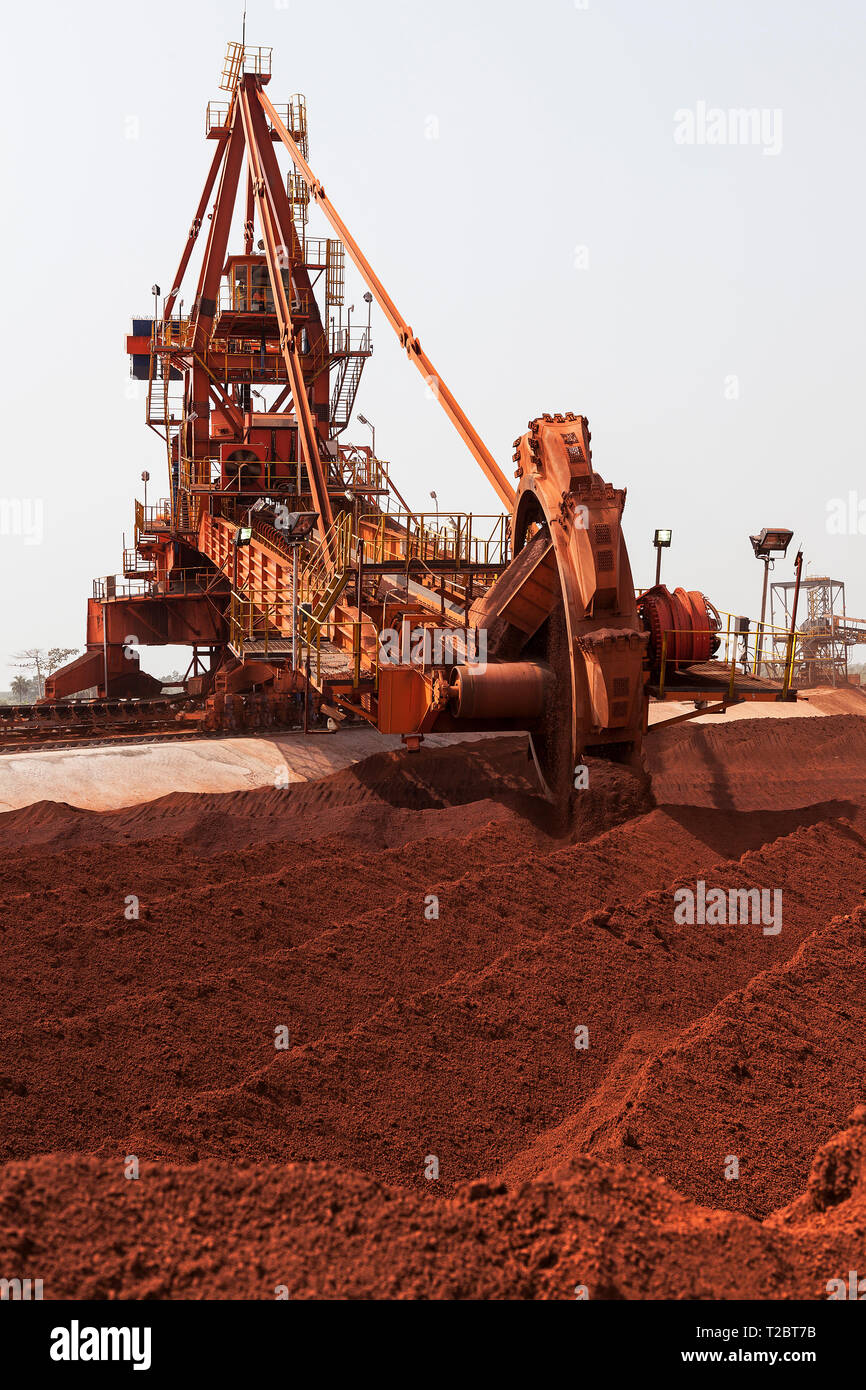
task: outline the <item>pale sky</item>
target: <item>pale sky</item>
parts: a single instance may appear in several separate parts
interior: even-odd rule
[[[865,372],[863,143],[866,109],[866,9],[854,0],[588,0],[436,0],[331,0],[326,4],[249,0],[247,42],[274,46],[273,101],[307,95],[311,165],[387,288],[503,468],[510,475],[512,442],[536,414],[572,410],[589,416],[596,471],[628,492],[625,527],[636,584],[653,580],[652,529],[674,529],[663,578],[707,593],[720,609],[757,615],[762,575],[746,537],[763,526],[789,526],[804,546],[809,572],[846,580],[849,613],[866,617],[866,471],[857,415]],[[242,5],[195,0],[45,2],[6,10],[3,98],[3,402],[0,685],[8,686],[10,655],[23,646],[83,646],[85,608],[93,577],[119,571],[143,467],[152,472],[151,497],[164,492],[165,458],[129,380],[124,341],[131,315],[150,315],[152,282],[169,287],[214,148],[204,137],[206,102],[216,99],[226,40],[240,38]],[[443,511],[498,511],[482,475],[374,308],[374,351],[357,400],[401,489],[420,510],[435,488]],[[142,665],[159,675],[179,663],[177,651],[149,648]],[[843,531],[827,529],[835,499],[845,500]],[[743,107],[758,112],[753,131],[727,115]],[[360,308],[364,285],[349,266],[347,289]],[[775,577],[792,578],[794,546]],[[369,440],[360,425],[343,437]]]

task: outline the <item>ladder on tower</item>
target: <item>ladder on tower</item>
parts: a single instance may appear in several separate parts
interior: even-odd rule
[[[354,353],[343,358],[340,362],[338,374],[332,394],[330,409],[330,424],[332,432],[339,433],[347,427],[351,418],[363,368],[366,360],[366,354]]]
[[[229,42],[227,48],[219,85],[221,90],[228,91],[234,91],[243,66],[245,50],[243,43]]]

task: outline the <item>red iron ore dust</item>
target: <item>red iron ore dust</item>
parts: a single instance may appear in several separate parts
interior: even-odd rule
[[[2,816],[2,1056],[0,1060],[0,1269],[38,1270],[47,1299],[355,1297],[571,1299],[583,1287],[591,1298],[826,1299],[828,1281],[866,1265],[866,718],[853,714],[680,726],[648,736],[649,778],[590,759],[590,788],[568,835],[555,834],[534,788],[524,738],[508,736],[412,754],[381,753],[319,782],[222,795],[183,794],[105,814],[44,802]],[[677,924],[674,893],[701,881],[713,888],[782,890],[782,931],[768,935],[759,922]]]

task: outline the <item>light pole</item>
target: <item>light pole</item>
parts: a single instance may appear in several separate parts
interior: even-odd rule
[[[763,562],[764,569],[760,623],[756,642],[755,673],[760,678],[763,661],[764,639],[764,629],[769,571],[776,555],[784,557],[793,535],[792,531],[781,528],[765,528],[757,535],[749,537],[755,556]]]
[[[654,533],[654,538],[653,543],[656,549],[657,555],[655,584],[657,587],[660,583],[661,572],[662,550],[671,546],[672,532],[670,529],[656,529]]]
[[[802,572],[803,556],[802,549],[799,549],[795,559],[795,585],[791,615],[790,627],[786,644],[786,652],[785,671],[783,683],[783,697],[787,699],[793,673],[793,660],[796,642],[796,624]]]
[[[297,641],[298,637],[297,624],[297,600],[298,578],[298,541],[291,546],[293,562],[292,573],[292,671],[297,672]]]
[[[145,525],[145,529],[147,526],[147,484],[150,478],[149,471],[145,470],[140,475],[144,485],[144,497]]]
[[[279,529],[284,535],[292,551],[292,669],[298,671],[298,548],[308,540],[317,519],[317,513],[297,513],[288,514],[277,523]]]
[[[357,416],[359,422],[371,429],[372,439],[372,447],[373,457],[376,458],[375,430],[375,426],[362,413]]]
[[[431,491],[430,496],[434,503],[436,511],[436,520],[437,532],[439,527],[438,497],[436,491]]]

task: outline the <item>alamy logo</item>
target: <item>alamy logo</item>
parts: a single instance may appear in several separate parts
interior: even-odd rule
[[[826,1285],[826,1289],[829,1296],[829,1301],[852,1300],[866,1300],[866,1278],[860,1280],[856,1271],[850,1270],[848,1274],[847,1284],[843,1278],[835,1278],[828,1281]]]
[[[453,666],[470,665],[485,670],[487,662],[487,629],[464,629],[429,627],[412,627],[408,619],[403,621],[401,630],[394,628],[383,629],[379,634],[379,662],[383,665]]]
[[[835,498],[828,500],[826,504],[827,515],[826,522],[826,530],[829,535],[866,535],[866,497],[860,497],[856,491],[850,490],[845,499]]]
[[[762,925],[764,936],[777,935],[782,929],[782,891],[778,889],[739,889],[707,888],[705,880],[698,880],[695,891],[685,887],[676,890],[674,894],[675,907],[674,920],[676,924],[699,925]]]
[[[43,499],[21,498],[0,498],[0,536],[11,536],[22,537],[24,545],[37,545],[42,543],[44,535]]]
[[[749,145],[762,147],[763,155],[778,156],[782,149],[782,109],[735,108],[726,110],[716,107],[708,107],[706,101],[698,101],[694,110],[681,108],[674,113],[674,142],[679,145],[740,146]]]
[[[26,1301],[43,1299],[43,1280],[26,1278],[22,1279],[16,1278],[10,1279],[0,1278],[0,1301]]]
[[[73,1319],[68,1327],[59,1326],[52,1329],[50,1355],[53,1361],[117,1361],[132,1362],[134,1370],[149,1370],[151,1365],[151,1347],[152,1331],[150,1327],[108,1327],[80,1326],[79,1321]]]

